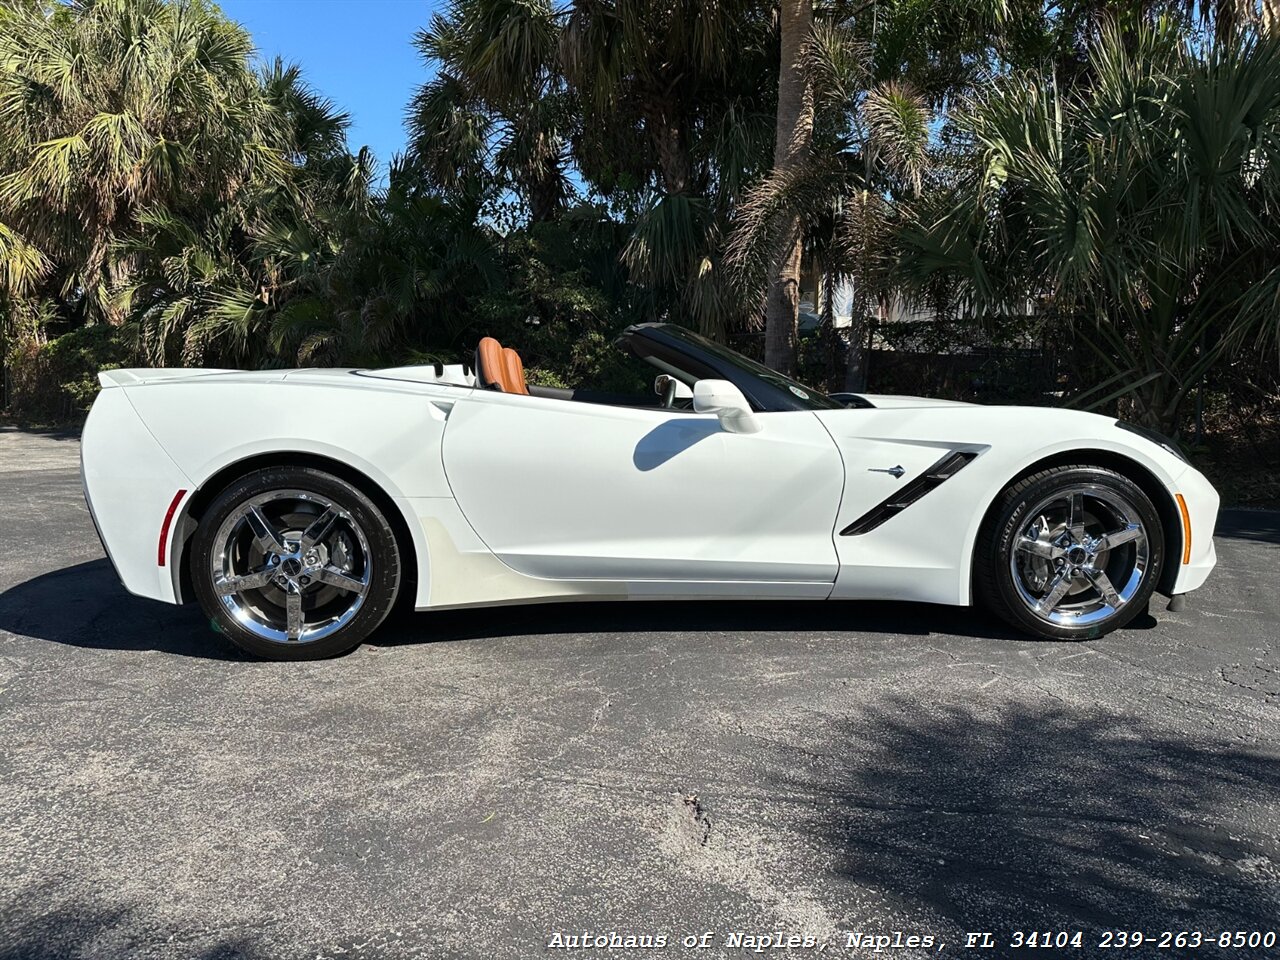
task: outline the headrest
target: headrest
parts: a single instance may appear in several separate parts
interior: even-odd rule
[[[523,364],[519,355],[513,348],[504,348],[503,353],[507,392],[525,395],[529,394],[525,380]]]
[[[508,387],[506,372],[506,362],[502,346],[495,338],[485,337],[480,340],[476,352],[476,373],[480,386],[502,392],[512,392]]]

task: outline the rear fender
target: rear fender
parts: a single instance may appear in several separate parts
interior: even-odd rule
[[[168,561],[175,526],[172,521],[196,488],[189,478],[167,454],[139,418],[124,389],[104,389],[96,399],[81,435],[81,468],[87,503],[104,548],[125,588],[135,595],[170,602],[177,602]]]

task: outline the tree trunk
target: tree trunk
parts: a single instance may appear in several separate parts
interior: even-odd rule
[[[673,111],[664,105],[658,104],[650,107],[645,118],[646,127],[656,151],[665,191],[669,194],[685,193],[690,190],[692,175],[691,161],[680,125],[669,118]]]
[[[813,92],[802,63],[803,45],[811,30],[813,15],[812,0],[782,0],[780,17],[781,59],[779,74],[775,151],[773,172],[775,177],[783,177],[799,168],[808,158],[813,126]],[[799,302],[799,285],[803,235],[799,217],[793,214],[785,219],[773,244],[769,267],[765,325],[765,364],[788,375],[794,370]]]
[[[859,291],[853,302],[849,332],[849,342],[846,360],[844,391],[862,393],[868,389],[868,368],[869,354],[867,341],[870,330],[868,324],[868,299],[861,296]],[[879,294],[876,299],[878,306],[886,303],[885,294]]]
[[[836,328],[834,271],[830,268],[830,264],[815,255],[814,274],[817,279],[815,286],[815,299],[820,296],[821,304],[819,330],[819,340],[826,363],[822,387],[827,390],[835,383],[839,366],[839,353],[840,335]]]
[[[557,219],[563,205],[564,197],[561,161],[552,135],[540,130],[535,135],[535,148],[534,155],[537,161],[524,170],[521,177],[530,211],[530,221],[536,223]]]
[[[553,220],[557,218],[561,210],[563,202],[563,193],[559,167],[550,170],[540,177],[530,178],[526,185],[526,190],[530,214],[530,222],[537,223]]]

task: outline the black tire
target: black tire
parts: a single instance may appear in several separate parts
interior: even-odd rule
[[[1130,479],[1110,469],[1086,464],[1051,467],[1017,481],[997,498],[980,533],[974,556],[974,585],[979,600],[993,613],[1019,630],[1048,640],[1090,640],[1122,627],[1146,609],[1165,562],[1163,531],[1158,512],[1145,492]],[[1075,494],[1080,494],[1088,524],[1084,539],[1092,541],[1125,518],[1124,530],[1140,526],[1142,533],[1110,549],[1075,551],[1073,535],[1051,543],[1055,527],[1041,510],[1047,501],[1057,496],[1066,517]],[[1111,604],[1093,578],[1100,573],[1120,605]],[[1062,595],[1056,608],[1053,602],[1054,587],[1064,581],[1072,594]],[[1038,556],[1041,549],[1064,550],[1060,544],[1072,544],[1061,557]],[[1071,570],[1088,570],[1083,576],[1071,577]],[[1116,589],[1112,580],[1123,580],[1125,589]],[[1046,608],[1037,613],[1031,602]],[[1036,577],[1046,578],[1042,588]],[[1028,545],[1023,537],[1038,541]]]
[[[193,540],[190,569],[195,593],[213,628],[249,654],[266,659],[292,661],[323,659],[350,652],[381,624],[395,603],[401,580],[401,562],[394,533],[386,518],[366,495],[347,481],[312,467],[273,467],[254,471],[232,482],[215,498],[201,518]],[[218,581],[226,592],[230,572],[257,578],[275,575],[269,582],[222,596]],[[257,517],[266,517],[271,532],[260,538],[254,519],[245,512],[259,499]],[[322,524],[308,525],[331,513],[333,517],[325,540],[317,535]],[[316,531],[315,545],[305,549],[306,532]],[[302,627],[291,640],[295,622]],[[242,562],[246,570],[228,569]],[[288,595],[297,593],[296,607]],[[242,617],[233,616],[233,604]],[[267,636],[277,629],[282,636]]]

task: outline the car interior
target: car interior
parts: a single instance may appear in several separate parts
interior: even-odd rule
[[[634,378],[625,375],[620,382],[631,380],[636,384],[635,392],[619,393],[581,387],[565,388],[527,384],[520,354],[491,337],[484,337],[476,348],[474,374],[464,365],[458,367],[466,384],[505,393],[608,405],[664,409],[679,412],[692,412],[694,387],[701,380],[725,380],[737,388],[753,411],[836,409],[873,406],[867,399],[850,394],[835,399],[773,370],[729,348],[676,324],[652,322],[627,326],[614,343],[636,368]]]
[[[658,407],[675,410],[691,410],[692,384],[698,378],[683,372],[677,377],[675,367],[651,357],[642,358],[651,366],[664,371],[655,379],[653,395],[616,393],[585,388],[560,388],[526,384],[522,359],[514,349],[504,346],[494,337],[485,337],[480,340],[475,353],[475,373],[478,386],[499,392],[610,405],[641,407]]]
[[[493,336],[481,339],[476,350],[475,369],[479,385],[485,388],[507,393],[531,395],[525,380],[523,363],[515,349],[505,348]]]
[[[614,341],[627,363],[634,365],[631,373],[614,369],[610,383],[635,385],[623,393],[589,387],[567,388],[528,384],[521,355],[489,336],[480,339],[472,363],[444,364],[440,362],[374,370],[352,370],[352,375],[476,387],[502,393],[605,405],[692,412],[694,387],[701,380],[725,380],[737,388],[752,411],[811,410],[874,406],[867,398],[853,394],[827,395],[766,367],[746,356],[677,325],[666,323],[646,323],[629,326]]]

